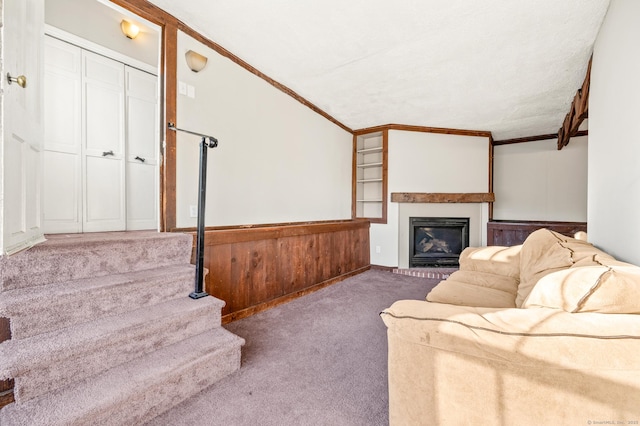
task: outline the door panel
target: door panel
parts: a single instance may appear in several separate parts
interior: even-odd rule
[[[46,233],[73,233],[82,232],[81,214],[82,210],[81,173],[81,151],[82,119],[81,106],[82,102],[81,59],[81,48],[48,36],[45,37],[44,112],[45,135],[44,140],[43,228]]]
[[[98,86],[90,82],[85,82],[85,99],[86,105],[85,109],[86,119],[86,154],[97,155],[102,155],[106,152],[113,152],[113,156],[122,158],[124,149],[124,136],[123,132],[124,110],[124,100],[122,90],[117,88]]]
[[[83,50],[83,112],[84,116],[83,153],[83,200],[84,204],[83,225],[83,232],[111,231],[126,230],[125,205],[125,109],[124,86],[124,64]]]
[[[75,233],[82,232],[81,207],[80,197],[81,193],[80,174],[81,164],[79,155],[68,153],[44,150],[44,185],[43,189],[44,197],[43,203],[44,211],[44,220],[46,232],[53,233]]]
[[[151,165],[129,162],[127,166],[127,230],[155,229],[158,227],[157,214],[158,209],[157,190],[157,170],[155,166]]]
[[[26,142],[15,134],[8,134],[9,138],[5,140],[5,158],[12,160],[10,161],[5,161],[4,172],[5,170],[5,185],[12,189],[5,192],[5,206],[11,206],[10,210],[6,212],[4,220],[5,231],[9,231],[4,235],[9,238],[18,238],[20,234],[26,233],[26,214],[25,191],[25,181],[26,159],[24,154]]]
[[[126,225],[125,221],[124,196],[124,172],[123,161],[107,157],[99,157],[87,156],[86,160],[84,180],[85,189],[84,196],[86,200],[85,207],[83,228],[84,232],[111,231],[124,230]]]
[[[159,186],[157,177],[158,173],[159,125],[157,94],[157,77],[142,71],[126,66],[125,71],[127,86],[127,184],[127,230],[150,229],[157,229],[159,204],[158,197]]]
[[[127,149],[128,153],[127,157],[129,161],[141,161],[135,157],[144,158],[144,164],[157,164],[157,160],[159,145],[159,135],[157,87],[157,77],[147,73],[127,66],[125,70],[127,85]]]
[[[49,37],[45,37],[45,86],[44,99],[45,149],[63,152],[80,154],[81,140],[81,92],[82,88],[80,71],[81,65],[81,49],[68,43]]]
[[[42,82],[42,57],[44,14],[44,0],[4,0],[3,7],[4,18],[3,39],[3,48],[4,72],[15,76],[24,75],[27,79],[26,87],[21,87],[16,83],[11,84],[3,83],[3,108],[4,114],[2,183],[4,191],[2,225],[2,254],[11,254],[45,240],[41,228],[41,211],[40,206],[43,133],[42,101],[43,97]]]
[[[156,155],[157,147],[157,114],[155,101],[150,101],[128,96],[128,142],[127,146],[128,152],[128,159],[131,161],[142,161],[135,158],[137,157],[144,159],[144,163],[153,165],[157,163]]]
[[[85,138],[84,142],[85,154],[101,156],[106,152],[113,152],[113,158],[124,158],[125,125],[124,84],[124,65],[118,62],[90,52],[82,51],[83,63],[84,104]]]

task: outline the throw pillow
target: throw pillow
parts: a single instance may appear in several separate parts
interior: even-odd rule
[[[538,281],[544,276],[554,272],[568,268],[573,264],[572,251],[560,244],[567,241],[568,237],[546,229],[539,229],[528,236],[524,242],[520,251],[520,283],[518,289],[516,300],[516,306],[520,307]],[[589,243],[579,242],[583,245]]]

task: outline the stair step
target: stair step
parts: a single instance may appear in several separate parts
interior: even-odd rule
[[[240,365],[240,349],[245,341],[219,327],[161,349],[84,380],[38,398],[12,404],[0,410],[0,425],[46,425],[50,426],[90,424],[111,425],[140,424],[150,420],[237,370]]]
[[[68,385],[72,382],[86,378],[155,350],[175,343],[220,325],[220,312],[225,303],[211,296],[195,300],[187,296],[116,316],[108,317],[20,340],[9,340],[0,345],[0,379],[15,378],[15,397],[18,402],[27,400]]]
[[[73,325],[99,317],[122,313],[188,295],[194,288],[195,270],[192,265],[186,264],[121,274],[83,279],[34,287],[30,289],[17,289],[4,292],[0,304],[0,316],[11,318],[12,339],[21,339]]]
[[[48,235],[46,242],[12,256],[3,256],[0,261],[3,278],[0,282],[0,290],[6,290],[31,287],[86,278],[137,271],[170,265],[190,263],[193,239],[191,235],[176,233],[161,233],[153,231],[135,231],[131,232],[115,232],[80,234]]]

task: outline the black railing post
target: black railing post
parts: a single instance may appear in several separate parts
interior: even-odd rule
[[[208,146],[206,137],[202,137],[200,145],[199,176],[199,187],[198,202],[197,225],[196,248],[196,266],[195,289],[189,296],[193,299],[197,299],[209,295],[203,290],[204,274],[204,250],[205,216],[206,194],[207,158],[207,150]]]
[[[173,123],[168,123],[168,128],[175,131],[179,131],[199,136],[201,137],[199,167],[199,184],[198,203],[197,224],[196,247],[196,264],[195,287],[194,292],[190,293],[189,297],[193,299],[198,299],[209,295],[204,290],[204,254],[205,222],[206,190],[207,164],[207,148],[213,148],[217,147],[218,141],[214,137],[176,128]]]

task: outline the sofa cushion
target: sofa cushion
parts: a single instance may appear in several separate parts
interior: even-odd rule
[[[523,244],[520,257],[520,269],[521,273],[516,304],[519,308],[539,280],[546,275],[580,264],[582,266],[591,265],[597,265],[602,261],[616,261],[613,257],[598,249],[588,242],[569,237],[547,229],[540,229],[530,235]]]
[[[450,277],[433,288],[427,296],[427,301],[463,306],[502,308],[510,308],[515,307],[515,298],[518,282],[515,278],[483,272],[469,271],[456,271]]]
[[[464,249],[459,258],[460,268],[461,271],[470,271],[487,272],[492,274],[508,276],[518,280],[520,276],[520,255],[521,245],[509,247],[499,246],[477,247],[471,247]]]
[[[548,274],[570,267],[573,263],[570,250],[558,244],[564,240],[561,235],[547,229],[540,229],[529,235],[523,244],[520,253],[520,282],[517,293],[516,302],[516,307],[521,307],[523,302],[529,294],[539,279]]]
[[[587,312],[633,314],[640,314],[640,267],[622,262],[607,259],[596,266],[577,266],[549,274],[539,280],[523,304],[524,308],[537,307],[557,308],[569,312]]]

